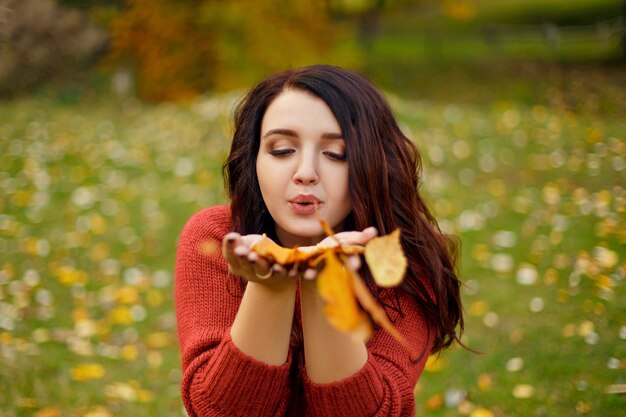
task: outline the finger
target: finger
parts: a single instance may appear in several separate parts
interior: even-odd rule
[[[260,243],[265,237],[264,235],[256,234],[252,234],[248,235],[242,236],[242,240],[244,241],[247,246],[251,247],[258,243]]]
[[[377,236],[378,232],[376,228],[374,227],[369,227],[364,229],[364,230],[360,232],[356,232],[357,234],[354,238],[354,243],[360,244],[363,245],[373,238]]]
[[[224,257],[230,266],[236,268],[239,264],[239,259],[235,253],[235,249],[241,241],[241,236],[237,233],[228,233],[224,238],[222,244],[222,252]]]
[[[252,251],[251,251],[247,254],[247,258],[249,262],[254,263],[258,261],[260,257],[259,256],[256,252]]]
[[[257,255],[253,257],[253,260],[249,260],[252,266],[253,273],[258,277],[262,279],[269,278],[270,274],[271,267],[265,259]],[[250,258],[250,254],[248,258]]]
[[[361,261],[360,256],[356,255],[352,255],[347,258],[348,265],[353,271],[357,271],[361,266]]]
[[[234,248],[233,253],[240,258],[248,257],[247,256],[249,252],[249,251],[248,247],[242,244],[243,245],[239,245]]]
[[[363,230],[363,232],[366,236],[370,238],[370,239],[378,235],[378,231],[375,227],[371,226]]]
[[[317,276],[317,270],[316,270],[312,268],[309,268],[305,270],[303,274],[303,278],[310,281],[315,280],[315,279]]]
[[[285,275],[287,274],[287,270],[281,265],[276,263],[272,265],[272,269],[274,273],[274,274],[278,275],[280,274]]]
[[[222,249],[225,256],[227,251],[232,251],[232,250],[236,245],[238,241],[241,241],[241,237],[238,233],[232,232],[225,235],[222,241]]]
[[[287,275],[290,278],[296,278],[298,274],[298,270],[297,266],[294,266],[294,267],[290,269]]]

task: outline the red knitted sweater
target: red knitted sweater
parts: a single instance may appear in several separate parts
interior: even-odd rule
[[[424,354],[418,359],[412,358],[385,330],[376,330],[367,344],[368,360],[362,369],[346,379],[327,384],[317,384],[307,379],[301,337],[301,319],[298,293],[294,316],[291,346],[287,362],[279,366],[265,364],[239,351],[230,338],[230,329],[239,307],[244,288],[238,278],[228,273],[228,267],[221,254],[222,237],[231,230],[230,206],[215,206],[199,212],[190,219],[181,234],[177,254],[175,276],[175,295],[178,332],[181,350],[183,375],[181,385],[182,398],[189,415],[193,417],[226,416],[230,417],[283,416],[339,417],[362,416],[413,416],[415,411],[413,389],[429,355]],[[433,337],[414,299],[402,291],[398,293],[403,315],[391,311],[387,312],[397,329],[421,352],[430,352]],[[389,289],[381,291],[382,298],[391,296]]]

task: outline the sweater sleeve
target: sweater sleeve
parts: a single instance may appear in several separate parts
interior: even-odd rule
[[[283,415],[289,399],[288,381],[291,356],[284,365],[271,366],[246,355],[233,344],[230,335],[230,328],[238,310],[243,292],[238,278],[228,273],[228,266],[221,253],[221,242],[223,237],[231,228],[229,206],[216,206],[199,212],[190,219],[184,228],[179,239],[175,271],[175,297],[178,332],[182,361],[182,373],[181,390],[183,402],[190,417],[237,416],[278,416]]]
[[[353,375],[343,380],[327,384],[317,384],[311,381],[306,374],[306,369],[302,367],[305,394],[307,401],[307,416],[316,417],[329,417],[351,415],[378,417],[412,417],[415,412],[414,388],[423,370],[433,344],[434,332],[427,324],[415,300],[404,291],[398,291],[403,316],[393,311],[388,313],[395,326],[400,332],[419,353],[418,357],[414,357],[388,333],[382,329],[377,329],[367,343],[368,359],[363,368]],[[385,290],[388,294],[392,290]]]

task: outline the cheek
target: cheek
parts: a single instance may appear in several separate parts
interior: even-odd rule
[[[273,167],[267,160],[259,159],[257,161],[256,168],[257,180],[263,197],[267,204],[269,198],[281,187],[279,183],[281,178],[278,171],[275,166]]]
[[[350,200],[349,185],[348,172],[347,168],[344,168],[331,177],[332,179],[330,186],[333,187],[333,193],[335,198],[340,201],[342,205],[350,204],[351,206]]]

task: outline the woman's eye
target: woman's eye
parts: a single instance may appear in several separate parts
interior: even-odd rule
[[[282,156],[290,154],[294,152],[294,150],[292,149],[275,149],[269,151],[269,154],[275,156]]]
[[[346,156],[344,153],[340,153],[327,151],[323,153],[325,154],[325,155],[334,160],[341,161],[346,161]]]

